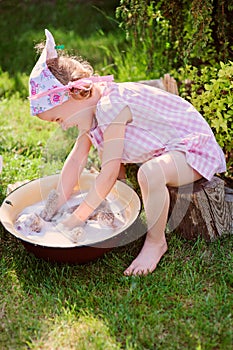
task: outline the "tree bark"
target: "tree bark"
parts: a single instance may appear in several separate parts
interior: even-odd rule
[[[207,241],[213,241],[218,237],[228,233],[233,233],[233,190],[225,186],[225,184],[223,180],[216,176],[210,181],[202,179],[192,184],[177,188],[173,187],[169,187],[170,199],[171,201],[169,211],[168,229],[176,232],[186,239],[195,240],[200,236]]]

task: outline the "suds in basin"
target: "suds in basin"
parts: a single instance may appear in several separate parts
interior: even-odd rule
[[[38,202],[24,209],[18,216],[15,222],[15,228],[20,235],[35,243],[47,246],[61,247],[83,245],[99,242],[112,237],[115,233],[123,228],[126,222],[127,210],[124,206],[113,194],[109,194],[107,197],[88,219],[83,227],[80,227],[69,231],[63,227],[60,223],[77,208],[86,196],[86,192],[84,193],[77,192],[66,202],[52,219],[48,222],[43,220],[40,215],[45,206],[45,201]]]

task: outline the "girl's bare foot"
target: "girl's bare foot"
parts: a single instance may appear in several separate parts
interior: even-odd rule
[[[142,249],[138,256],[136,258],[131,264],[124,272],[125,275],[146,275],[149,273],[153,272],[156,268],[160,260],[167,250],[167,245],[166,240],[163,241],[159,243],[152,240],[148,237],[147,237],[145,241]]]

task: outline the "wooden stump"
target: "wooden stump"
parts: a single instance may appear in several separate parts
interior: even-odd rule
[[[233,233],[233,190],[225,186],[225,184],[223,180],[216,176],[210,181],[202,179],[192,184],[177,188],[173,187],[169,187],[170,199],[171,200],[169,212],[168,228],[171,230],[176,232],[186,239],[195,240],[201,236],[207,241],[212,241],[226,233]]]
[[[147,80],[143,80],[139,81],[140,83],[151,86],[156,87],[174,94],[178,95],[178,89],[177,84],[175,79],[168,74],[165,74],[162,78],[158,79]]]

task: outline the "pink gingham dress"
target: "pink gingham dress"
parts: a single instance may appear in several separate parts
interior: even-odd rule
[[[153,158],[170,151],[180,151],[185,153],[188,164],[205,178],[210,180],[215,173],[226,172],[226,166],[224,154],[219,146],[209,125],[201,115],[189,102],[178,96],[156,88],[138,83],[108,83],[103,90],[102,96],[97,104],[96,115],[97,124],[90,130],[89,135],[93,144],[98,150],[101,155],[103,148],[103,133],[108,126],[127,105],[130,109],[132,114],[132,121],[127,124],[125,133],[124,148],[122,156],[122,163],[143,163]]]

